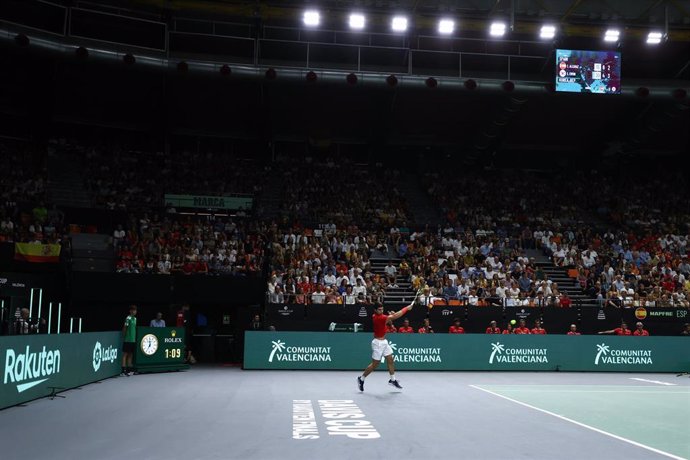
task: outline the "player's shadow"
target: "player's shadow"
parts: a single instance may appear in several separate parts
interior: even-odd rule
[[[402,395],[402,391],[389,391],[384,393],[358,392],[361,397],[366,397],[379,400],[386,401],[394,399],[397,395]]]

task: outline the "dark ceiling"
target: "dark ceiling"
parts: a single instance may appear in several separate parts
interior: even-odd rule
[[[568,154],[643,155],[650,153],[685,153],[690,147],[690,112],[686,100],[582,94],[520,93],[450,90],[441,85],[437,88],[392,88],[341,83],[248,79],[153,68],[87,60],[4,43],[0,51],[11,65],[0,67],[0,110],[7,128],[29,123],[34,131],[56,122],[73,122],[120,126],[161,135],[167,132],[258,139],[267,141],[323,139],[335,143],[366,143],[379,146],[394,145],[444,146],[460,152],[501,152],[548,151]],[[640,82],[679,79],[677,87],[687,86],[690,41],[682,38],[690,32],[689,1],[572,1],[524,0],[515,2],[516,25],[555,19],[570,32],[556,43],[540,44],[544,60],[525,69],[525,74],[536,74],[541,81],[551,81],[550,60],[555,46],[583,49],[602,48],[601,38],[586,35],[612,19],[633,30],[660,24],[667,11],[672,40],[655,48],[646,47],[637,39],[622,40],[623,78],[636,78]],[[464,24],[479,24],[497,14],[510,15],[510,1],[330,1],[310,2],[168,1],[134,0],[116,3],[122,8],[137,8],[160,18],[171,14],[188,17],[215,16],[219,20],[257,20],[236,14],[255,10],[265,24],[285,24],[309,3],[336,14],[358,7],[381,16],[397,10],[432,19],[450,13]],[[457,37],[455,46],[477,46],[477,42]],[[94,2],[69,2],[84,7],[97,8]],[[485,46],[517,46],[487,41]],[[510,38],[519,41],[521,31]],[[487,64],[480,55],[478,65]]]

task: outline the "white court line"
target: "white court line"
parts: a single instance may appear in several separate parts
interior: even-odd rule
[[[471,387],[476,389],[493,395],[534,410],[553,416],[557,418],[613,438],[630,444],[650,451],[676,460],[688,460],[688,459],[663,451],[617,435],[571,419],[555,413],[511,398],[477,386],[475,385],[468,385]]]
[[[673,394],[681,394],[690,395],[690,391],[666,391],[660,392],[636,390],[553,390],[531,389],[522,389],[510,387],[514,389],[506,389],[503,391],[526,393],[617,393],[615,394],[623,393],[644,394],[658,396],[658,395]],[[635,388],[632,386],[626,386],[626,388]],[[645,387],[648,388],[659,388],[657,387]]]
[[[652,383],[660,385],[671,386],[677,386],[677,384],[662,381],[645,379],[643,378],[630,378],[630,380]]]

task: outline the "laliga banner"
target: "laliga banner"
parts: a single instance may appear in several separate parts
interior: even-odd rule
[[[119,348],[121,341],[121,332],[104,332],[98,333],[16,336],[0,337],[0,368],[2,375],[0,382],[0,409],[50,395],[55,387],[57,392],[118,375],[121,369],[121,354]]]
[[[393,351],[397,368],[404,370],[487,370],[535,371],[668,372],[690,372],[690,348],[686,337],[624,337],[593,335],[573,336],[490,335],[479,334],[388,334],[387,338]],[[371,360],[371,334],[339,332],[279,332],[247,331],[245,335],[244,369],[307,369],[362,370]]]

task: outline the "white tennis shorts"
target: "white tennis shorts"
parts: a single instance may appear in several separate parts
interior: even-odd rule
[[[376,338],[371,341],[372,353],[372,359],[380,361],[387,356],[392,355],[393,351],[386,339],[381,340]]]

